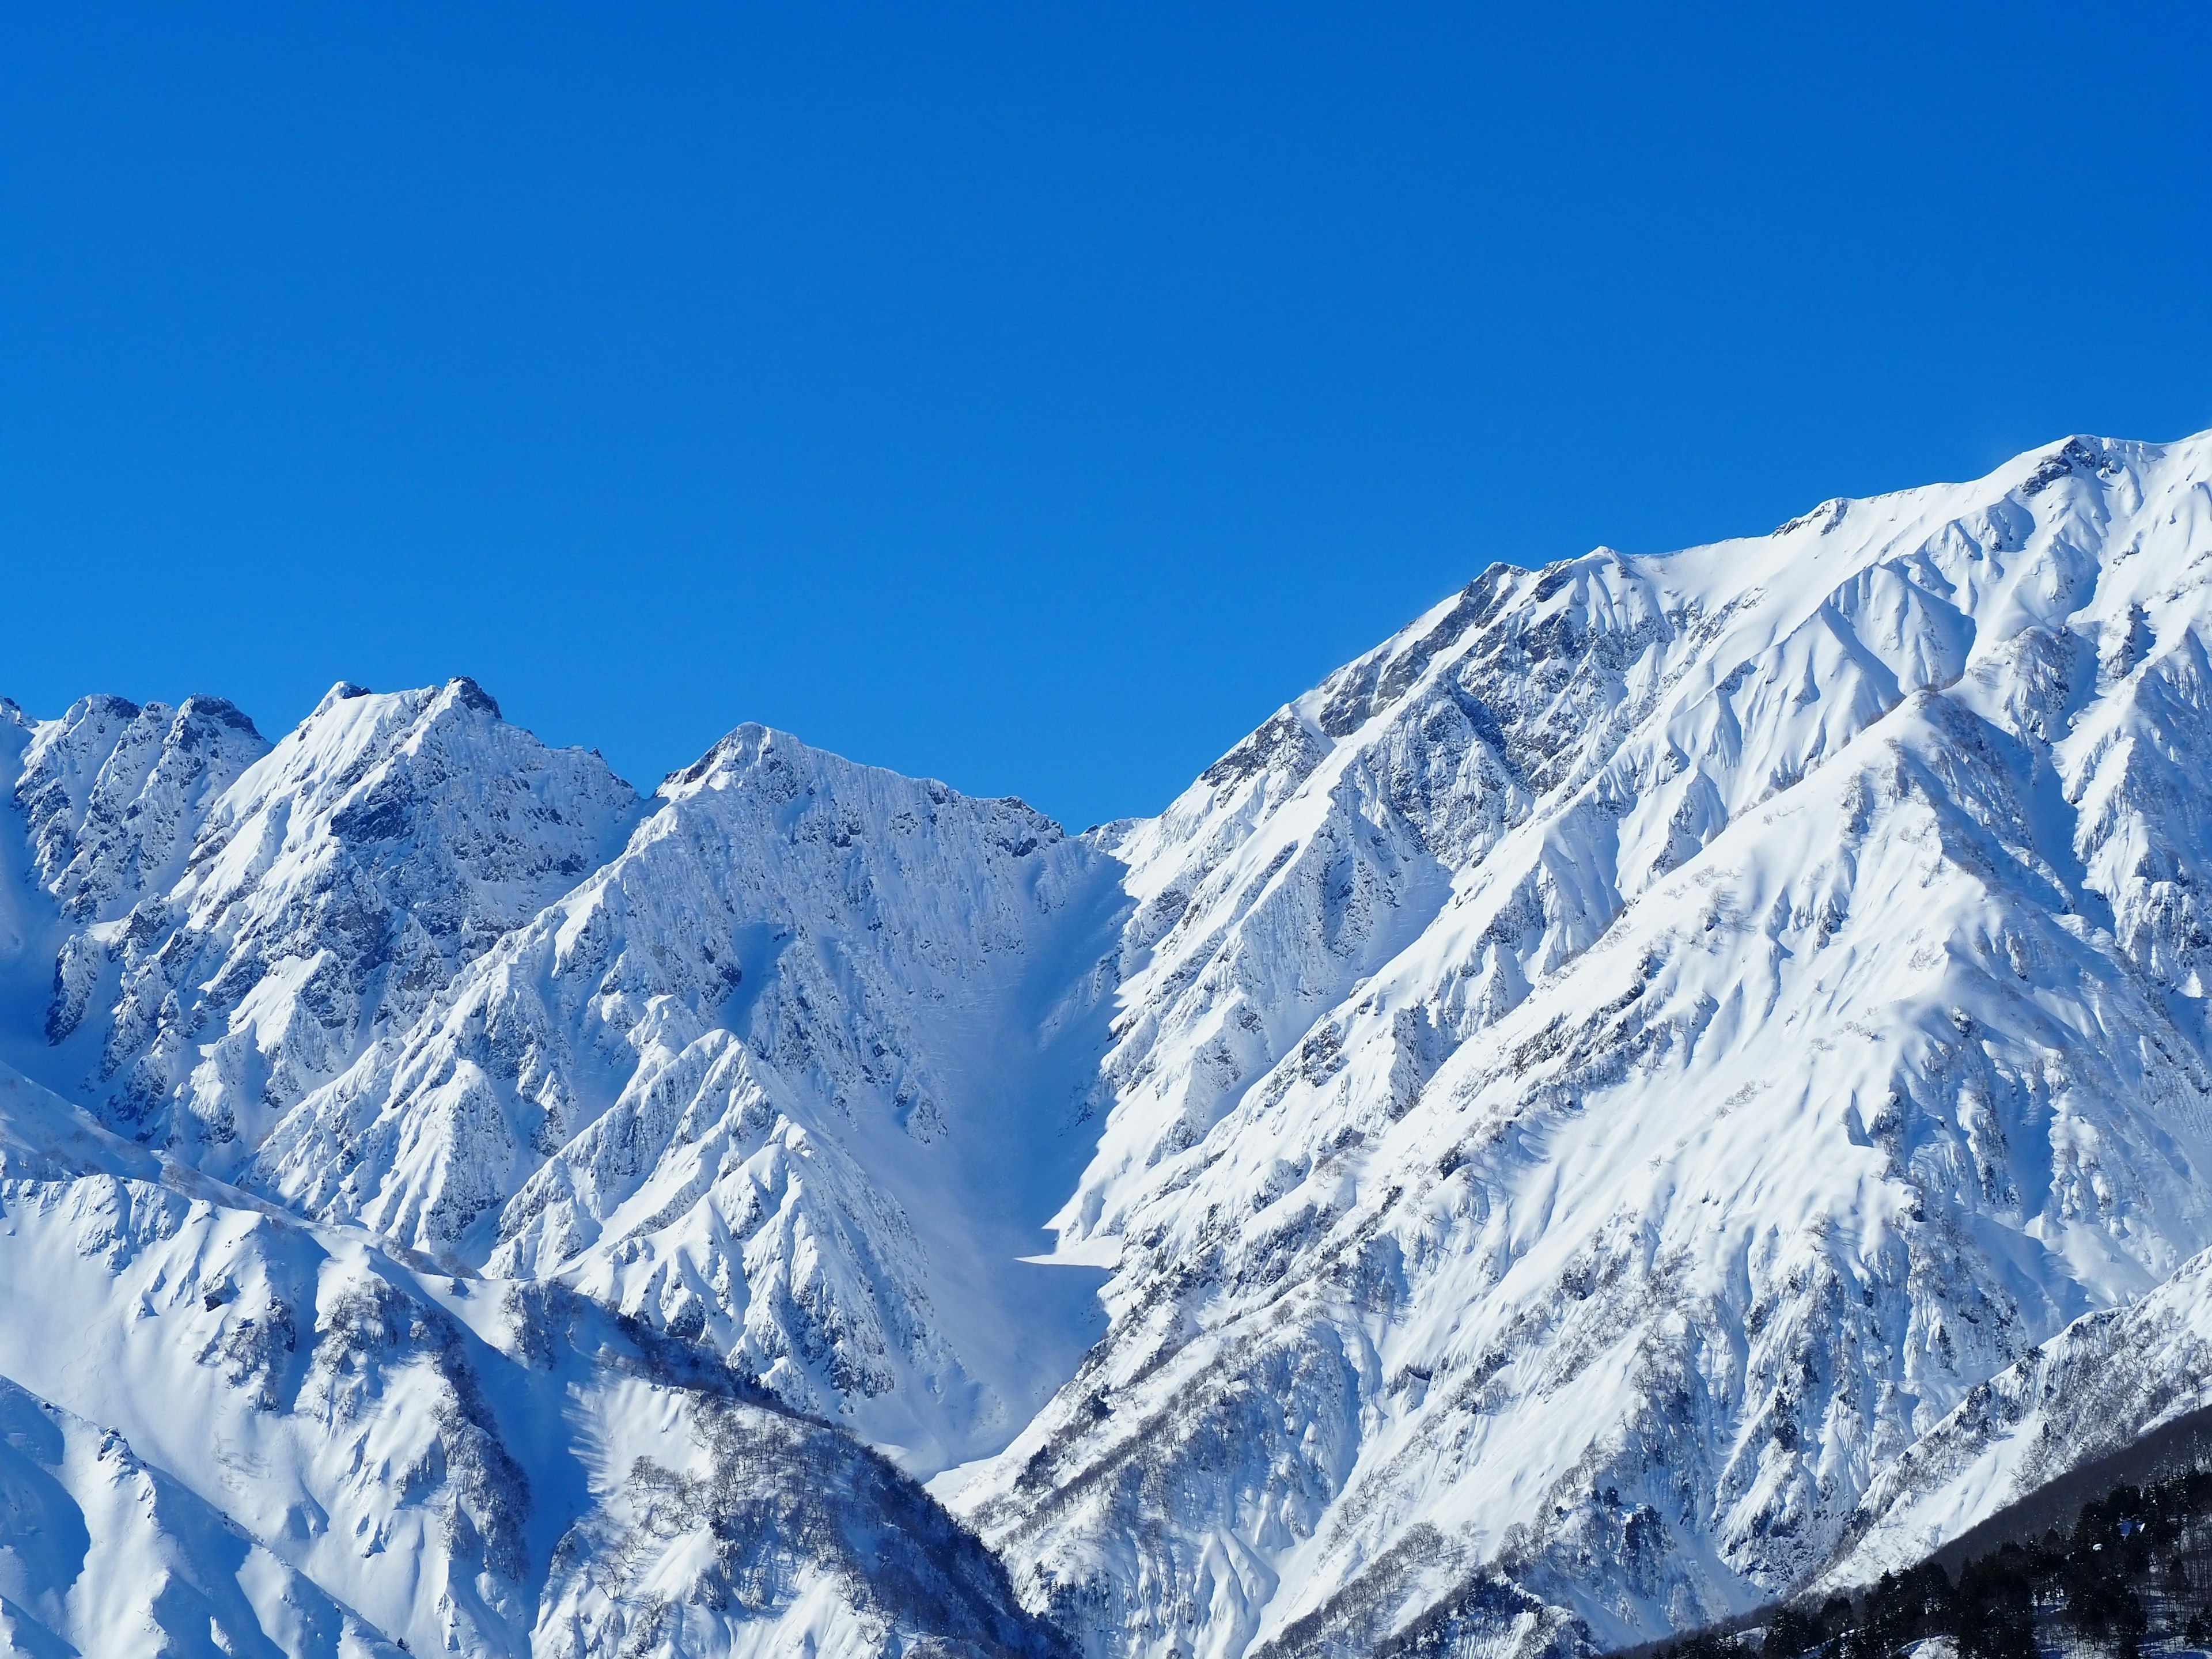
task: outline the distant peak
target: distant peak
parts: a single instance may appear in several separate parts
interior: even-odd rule
[[[454,676],[447,684],[447,689],[453,691],[456,700],[465,707],[487,714],[495,719],[503,718],[498,702],[469,676]]]
[[[176,711],[180,720],[203,720],[240,732],[259,740],[262,737],[250,717],[227,699],[208,694],[195,693],[187,696]]]
[[[744,721],[716,741],[690,766],[668,773],[658,787],[662,793],[696,783],[726,763],[747,761],[779,743],[801,750],[806,747],[797,739],[757,722]]]
[[[102,717],[125,720],[135,719],[140,712],[140,706],[123,697],[111,694],[94,693],[79,700],[64,717],[72,722],[92,717]]]

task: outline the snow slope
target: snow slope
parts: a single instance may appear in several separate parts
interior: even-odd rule
[[[155,1654],[580,1656],[1053,1654],[1059,1638],[1019,1611],[999,1565],[892,1468],[826,1425],[793,1416],[708,1359],[556,1288],[433,1273],[356,1231],[303,1225],[94,1124],[12,1071],[0,1073],[0,1280],[10,1287],[0,1336],[0,1621],[13,1651],[123,1658]]]
[[[2020,1424],[2091,1446],[2109,1329],[2152,1355],[2106,1418],[2154,1426],[2197,1364],[2189,1262],[2212,1245],[2212,434],[2168,446],[2069,439],[1972,482],[1824,505],[1771,534],[1650,558],[1599,551],[1536,571],[1498,566],[1266,722],[1159,816],[1071,839],[1017,800],[977,800],[744,726],[643,801],[587,753],[541,746],[469,682],[378,697],[344,685],[273,747],[227,703],[86,701],[50,722],[0,703],[0,1056],[45,1085],[4,1084],[0,1376],[11,1490],[86,1552],[0,1551],[0,1612],[33,1644],[104,1642],[70,1583],[143,1582],[150,1627],[204,1620],[285,1651],[276,1602],[331,1642],[456,1641],[488,1652],[892,1650],[932,1641],[1050,1643],[1009,1594],[1099,1656],[1572,1653],[1708,1620],[1962,1527],[2027,1476]],[[906,1480],[921,1474],[1004,1556],[1012,1588]],[[118,1509],[108,1430],[149,1474]]]
[[[1050,1243],[1042,1228],[1088,1151],[1074,1127],[1104,1036],[1101,958],[1121,902],[1114,865],[1018,801],[983,801],[814,750],[786,735],[749,725],[669,781],[621,854],[459,975],[423,1018],[300,1103],[264,1146],[249,1181],[308,1214],[357,1220],[425,1251],[568,1285],[728,1354],[794,1407],[834,1414],[923,1474],[1000,1449],[1059,1383],[1097,1331],[1093,1273],[1021,1265]]]
[[[1059,1224],[1072,1252],[1117,1255],[1109,1337],[1002,1459],[957,1490],[1024,1589],[1102,1654],[1346,1653],[1632,1641],[1763,1601],[1822,1564],[1876,1474],[1984,1380],[2082,1313],[2152,1288],[2212,1238],[2202,920],[2212,439],[2163,447],[2069,440],[1975,483],[1825,506],[1772,535],[1651,559],[1600,552],[1538,572],[1498,568],[1279,714],[1118,847],[1138,906],[1125,935],[1109,1121]]]
[[[2159,1430],[2212,1406],[2212,1252],[2193,1258],[2165,1283],[2137,1302],[2089,1314],[1969,1393],[1950,1414],[1882,1471],[1863,1498],[1836,1560],[1821,1577],[1822,1586],[1869,1583],[1886,1571],[1912,1564],[2051,1481],[2130,1448]]]

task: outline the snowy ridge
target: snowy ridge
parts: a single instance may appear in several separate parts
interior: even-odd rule
[[[1060,1220],[1069,1240],[1119,1239],[1111,1333],[1054,1403],[957,1502],[1014,1560],[1024,1591],[1106,1653],[1377,1652],[1504,1575],[1601,1643],[1632,1641],[1757,1602],[1819,1567],[1875,1474],[1982,1381],[2082,1312],[2153,1286],[2212,1237],[2203,1179],[2212,1162],[2193,877],[2208,774],[2200,767],[2212,441],[2158,447],[2073,440],[1970,484],[1830,505],[1771,537],[1648,560],[1601,552],[1536,573],[1498,569],[1285,710],[1120,847],[1135,898],[1102,1150]],[[1562,1639],[1509,1596],[1454,1638],[1472,1649]]]
[[[234,1172],[284,1109],[356,1058],[376,1032],[410,1023],[459,968],[605,860],[635,817],[635,796],[592,754],[550,750],[499,719],[496,705],[470,681],[380,697],[343,684],[273,750],[228,703],[194,697],[176,711],[90,698],[30,734],[15,792],[31,845],[32,884],[53,902],[24,926],[38,940],[18,972],[52,963],[52,993],[38,1051],[13,1032],[15,1061],[133,1133],[191,1147],[203,1167]]]
[[[252,1182],[308,1213],[349,1219],[502,1273],[556,1279],[728,1354],[795,1407],[837,1413],[923,1474],[1000,1448],[1066,1376],[1093,1334],[1089,1276],[1017,1265],[1049,1243],[1042,1228],[1084,1152],[1070,1132],[1096,1054],[1087,1031],[1104,1018],[1095,967],[1119,897],[1109,862],[1018,801],[982,801],[813,750],[786,735],[746,726],[669,781],[620,856],[463,972],[422,1020],[301,1103],[263,1147]]]
[[[52,722],[0,702],[0,1265],[25,1286],[98,1310],[72,1360],[27,1289],[0,1322],[1,1485],[94,1541],[81,1559],[165,1563],[143,1619],[292,1643],[430,1642],[492,1654],[1045,1650],[1043,1616],[1090,1655],[1562,1656],[1747,1608],[1970,1525],[2009,1494],[2196,1400],[2212,1243],[2212,434],[2165,447],[2076,438],[1988,478],[1835,502],[1771,534],[1652,558],[1602,550],[1539,571],[1498,566],[1279,712],[1157,817],[1072,839],[1018,801],[975,799],[742,726],[650,799],[501,720],[471,682],[378,697],[343,685],[274,747],[215,698],[170,708],[88,698]],[[68,1564],[0,1551],[0,1613],[27,1644],[96,1639]],[[124,1526],[100,1449],[111,1427],[143,1463],[159,1524]],[[1011,1580],[905,1478],[933,1488],[1003,1556]]]
[[[100,1131],[21,1077],[0,1073],[0,1268],[11,1289],[0,1353],[0,1613],[15,1652],[101,1654],[497,1655],[877,1655],[921,1648],[950,1655],[1054,1654],[1057,1638],[1019,1612],[999,1565],[890,1466],[825,1425],[792,1416],[702,1356],[556,1289],[435,1273],[351,1232],[291,1223]],[[58,1137],[92,1153],[76,1171],[18,1148]]]
[[[1862,1500],[1838,1559],[1821,1577],[1822,1587],[1868,1583],[1893,1568],[1912,1564],[2057,1478],[2089,1466],[2212,1404],[2212,1252],[2193,1258],[2164,1284],[2131,1305],[2093,1312],[1972,1391],[1951,1413],[1880,1474]]]

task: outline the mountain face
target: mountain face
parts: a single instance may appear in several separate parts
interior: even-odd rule
[[[2212,1252],[2191,1259],[2167,1281],[2132,1304],[2092,1312],[1975,1389],[1911,1451],[1883,1470],[1862,1498],[1837,1557],[1819,1581],[1822,1588],[1857,1586],[1911,1564],[2058,1479],[2091,1467],[2212,1406]]]
[[[2072,441],[1978,483],[1827,506],[1769,536],[1650,560],[1601,552],[1538,572],[1498,568],[1273,718],[1168,810],[1118,837],[1132,897],[1103,1139],[1058,1223],[1078,1252],[1117,1248],[1109,1334],[1046,1412],[956,1502],[1010,1558],[1024,1593],[1103,1654],[1468,1651],[1634,1641],[1766,1600],[1823,1565],[1871,1482],[1980,1384],[2082,1313],[2150,1289],[2210,1239],[2202,902],[2212,442],[2166,448]]]
[[[542,746],[470,682],[379,696],[343,684],[273,747],[228,703],[86,700],[50,721],[0,702],[0,1115],[9,1302],[1,1320],[0,1617],[29,1652],[455,1650],[477,1654],[1083,1652],[1096,1656],[1584,1654],[1881,1569],[2197,1400],[2197,1279],[2212,1239],[2212,435],[2166,447],[2069,439],[1973,482],[1826,505],[1771,534],[1652,558],[1600,551],[1534,571],[1497,566],[1238,743],[1161,815],[1071,837],[1018,801],[972,799],[744,726],[644,800],[588,752]]]
[[[744,726],[663,788],[621,854],[459,974],[423,1017],[301,1102],[262,1146],[250,1183],[308,1214],[357,1220],[422,1250],[574,1285],[678,1336],[708,1341],[795,1407],[835,1414],[924,1474],[1001,1447],[1066,1375],[1101,1324],[1090,1312],[1093,1277],[1018,1264],[1049,1244],[1042,1226],[1081,1164],[1068,1127],[1088,1097],[1106,986],[1097,965],[1121,902],[1110,862],[1018,801],[984,801],[826,755],[760,726]]]
[[[825,1425],[796,1416],[713,1360],[558,1287],[440,1274],[356,1230],[310,1226],[98,1127],[57,1097],[11,1073],[0,1074],[0,1267],[9,1289],[0,1364],[0,1625],[14,1653],[199,1655],[1056,1655],[1061,1640],[1014,1603],[1001,1566],[890,1466]]]
[[[605,861],[638,814],[635,794],[591,753],[551,750],[500,719],[496,705],[471,682],[459,679],[439,690],[379,696],[342,684],[273,750],[230,704],[193,697],[176,710],[90,697],[55,721],[32,726],[9,706],[27,868],[11,898],[23,913],[18,975],[51,965],[41,1053],[11,1030],[10,1058],[128,1132],[185,1149],[200,1167],[228,1173],[246,1163],[274,1122],[316,1085],[344,1070],[379,1033],[409,1026],[457,970]]]

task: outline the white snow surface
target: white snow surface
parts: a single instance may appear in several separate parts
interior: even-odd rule
[[[1799,1583],[1824,1561],[1875,1477],[1982,1382],[2082,1313],[2151,1289],[2212,1238],[2202,920],[2212,439],[2162,447],[2069,440],[1973,483],[1825,506],[1771,535],[1650,559],[1601,551],[1540,572],[1498,568],[1264,725],[1165,812],[1118,837],[1133,898],[1102,1145],[1059,1220],[1070,1243],[1119,1240],[1108,1339],[996,1465],[963,1481],[956,1501],[1014,1563],[1018,1583],[1103,1654],[1358,1653],[1629,1642],[1746,1607]],[[1565,1634],[1494,1590],[1499,1577],[1573,1618]]]
[[[2049,1482],[2131,1447],[2144,1437],[2212,1406],[2212,1251],[2194,1257],[2164,1284],[2136,1302],[2091,1313],[1980,1385],[1905,1455],[1884,1468],[1863,1498],[1837,1559],[1820,1577],[1821,1589],[1869,1583],[1885,1571],[1913,1564]]]
[[[834,1415],[923,1474],[1000,1449],[1042,1405],[1102,1328],[1092,1273],[1022,1263],[1050,1243],[1042,1225],[1079,1170],[1088,1144],[1077,1133],[1108,1012],[1100,965],[1122,902],[1111,862],[1018,801],[985,801],[814,750],[787,735],[747,725],[672,779],[617,857],[464,970],[423,1018],[302,1101],[262,1146],[252,1183],[310,1214],[345,1218],[499,1273],[556,1279],[727,1353],[794,1407]]]
[[[1050,1653],[1052,1637],[1019,1613],[999,1565],[893,1468],[826,1425],[791,1415],[701,1355],[556,1288],[441,1273],[356,1230],[308,1225],[103,1130],[12,1070],[0,1070],[0,1271],[9,1316],[0,1323],[0,1626],[11,1652],[101,1656],[507,1656],[823,1655]]]
[[[495,1436],[532,1490],[566,1491],[597,1569],[562,1578],[550,1534],[515,1532],[517,1578],[468,1541],[422,1542],[412,1576],[284,1529],[295,1488],[335,1515],[325,1449],[264,1450],[268,1476],[203,1477],[209,1376],[250,1403],[259,1372],[194,1358],[186,1388],[118,1338],[94,1378],[58,1376],[37,1350],[38,1301],[0,1323],[0,1371],[55,1431],[8,1442],[118,1552],[171,1537],[95,1519],[84,1425],[111,1426],[212,1526],[239,1526],[324,1629],[526,1644],[514,1652],[742,1651],[795,1618],[829,1650],[891,1650],[950,1613],[886,1614],[894,1576],[790,1538],[774,1595],[705,1591],[711,1489],[754,1492],[782,1442],[847,1428],[932,1487],[1003,1554],[1019,1595],[1094,1656],[1562,1654],[1645,1638],[1948,1537],[2037,1474],[1987,1404],[2187,1289],[2212,1238],[2212,935],[2202,910],[2212,844],[2212,434],[2166,446],[2069,438],[1970,482],[1823,506],[1770,535],[1652,557],[1598,551],[1537,571],[1498,566],[1265,723],[1159,816],[1069,838],[1030,810],[856,764],[749,725],[641,801],[590,755],[538,745],[469,682],[379,698],[344,685],[273,749],[228,704],[84,702],[44,723],[0,704],[0,766],[20,781],[0,854],[0,1054],[56,1092],[8,1120],[9,1158],[52,1170],[8,1207],[35,1266],[121,1329],[191,1314],[113,1301],[142,1257],[180,1283],[172,1249],[79,1250],[94,1208],[202,1205],[212,1239],[283,1240],[287,1307],[323,1309],[299,1262],[450,1316],[473,1375],[525,1351],[481,1297],[632,1316],[582,1417]],[[639,1347],[715,1356],[768,1392],[667,1425]],[[2152,1428],[2203,1356],[2177,1312],[2144,1352],[2130,1422]],[[179,1518],[175,1573],[211,1607],[273,1594]],[[59,1567],[0,1584],[0,1613],[82,1646]],[[417,1488],[352,1468],[351,1510],[431,1536]],[[926,1531],[943,1520],[884,1464],[870,1502]],[[307,1374],[271,1363],[282,1421]]]
[[[349,1064],[376,1034],[410,1024],[457,969],[604,861],[639,814],[635,793],[585,750],[551,750],[499,718],[496,705],[469,680],[432,690],[375,696],[343,684],[273,750],[229,703],[195,696],[176,709],[88,697],[52,722],[14,721],[15,800],[25,818],[29,868],[9,884],[27,946],[15,954],[15,1006],[44,999],[43,1018],[11,1020],[1,1043],[22,1068],[74,1097],[99,1103],[107,1120],[181,1148],[201,1167],[234,1172],[284,1109]]]

